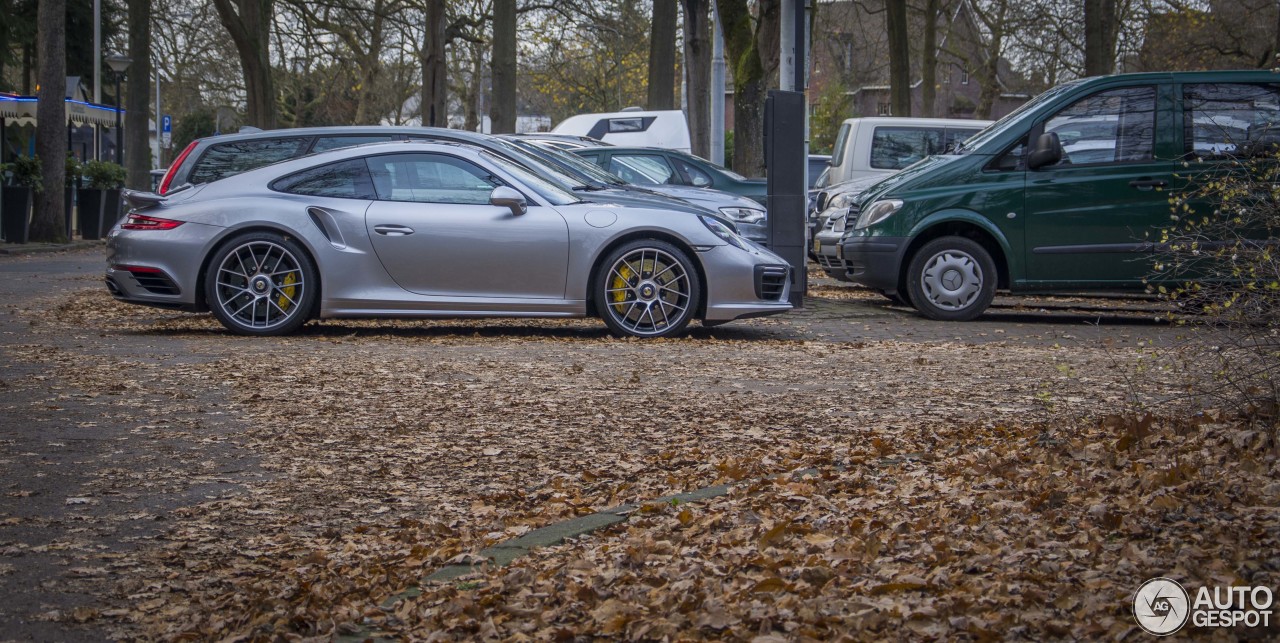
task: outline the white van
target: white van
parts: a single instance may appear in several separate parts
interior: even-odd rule
[[[974,120],[897,117],[848,118],[842,123],[835,142],[827,185],[833,185],[855,179],[892,174],[928,156],[942,153],[956,143],[961,142],[991,124],[991,121]]]
[[[645,111],[635,106],[619,112],[584,114],[573,116],[563,121],[553,129],[551,133],[587,136],[615,145],[633,147],[655,147],[691,153],[691,141],[685,114],[679,110]]]

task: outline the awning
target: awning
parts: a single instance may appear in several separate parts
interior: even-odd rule
[[[93,124],[114,127],[117,121],[117,108],[80,101],[65,99],[66,123],[85,124]],[[36,123],[38,98],[29,96],[0,96],[0,117],[13,124],[32,124]],[[122,119],[125,110],[119,110]]]

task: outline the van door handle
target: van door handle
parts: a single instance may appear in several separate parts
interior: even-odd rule
[[[1129,182],[1129,186],[1143,191],[1147,191],[1153,188],[1164,188],[1168,186],[1168,182],[1165,180],[1153,179],[1147,179],[1136,179]]]
[[[405,236],[413,234],[414,230],[406,226],[396,225],[378,225],[374,227],[374,231],[385,236]]]

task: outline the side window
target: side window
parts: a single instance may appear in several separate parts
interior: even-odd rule
[[[838,165],[842,164],[850,133],[852,127],[847,123],[843,123],[838,132],[832,156],[832,165]]]
[[[680,182],[674,171],[662,156],[645,154],[616,154],[612,156],[610,171],[616,173],[613,169],[614,165],[627,168],[642,175],[651,184],[679,184]]]
[[[357,159],[314,167],[277,180],[270,187],[275,190],[294,194],[335,198],[374,199],[374,194],[367,168],[362,160]]]
[[[870,167],[878,169],[900,170],[926,157],[943,151],[944,132],[940,129],[896,127],[877,127],[873,134]]]
[[[389,135],[369,135],[365,136],[338,136],[320,137],[316,139],[311,151],[314,153],[345,147],[370,143],[385,142],[395,140],[393,136]]]
[[[1003,172],[1024,170],[1024,157],[1026,150],[1026,138],[1024,138],[1003,154],[994,160],[986,166],[987,170]]]
[[[688,162],[679,158],[673,157],[669,160],[675,165],[677,169],[686,179],[690,185],[697,187],[709,187],[713,182],[711,177],[705,172]]]
[[[1153,158],[1155,116],[1155,88],[1148,86],[1116,89],[1100,92],[1081,99],[1056,114],[1045,123],[1044,132],[1057,133],[1064,150],[1063,158],[1057,165],[1115,163],[1148,160]]]
[[[224,143],[212,145],[201,157],[192,171],[188,181],[194,184],[199,184],[214,181],[302,155],[312,140],[306,137],[288,137]]]
[[[430,203],[488,205],[491,191],[504,183],[485,170],[465,160],[441,154],[398,154],[365,158],[379,200]]]
[[[1184,115],[1184,147],[1190,157],[1207,160],[1233,158],[1274,152],[1280,144],[1280,85],[1223,84],[1190,84],[1183,87]]]
[[[608,133],[618,133],[641,132],[646,130],[645,118],[637,117],[632,118],[618,118],[610,119],[608,125]]]

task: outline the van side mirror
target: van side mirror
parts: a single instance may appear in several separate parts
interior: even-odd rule
[[[1063,158],[1063,149],[1057,134],[1050,131],[1039,136],[1034,147],[1030,151],[1027,162],[1028,169],[1034,170],[1058,163]]]
[[[520,193],[512,188],[505,186],[498,186],[492,191],[490,197],[490,204],[496,206],[509,208],[514,216],[519,216],[525,214],[528,209],[527,202],[524,196]]]

